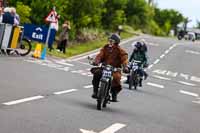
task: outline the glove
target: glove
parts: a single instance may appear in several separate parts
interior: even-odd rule
[[[130,72],[128,67],[126,67],[128,66],[124,67],[123,72],[125,73],[129,73]]]
[[[150,65],[147,63],[146,63],[144,64],[144,68],[146,68]]]

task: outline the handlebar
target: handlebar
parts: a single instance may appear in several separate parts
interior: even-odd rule
[[[94,66],[98,66],[104,68],[109,67],[113,70],[112,71],[116,72],[117,71],[122,71],[122,68],[113,67],[112,65],[105,64],[103,63],[99,64],[99,65],[94,63],[94,58],[93,58],[89,56],[88,55],[89,64]]]

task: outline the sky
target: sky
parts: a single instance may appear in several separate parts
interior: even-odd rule
[[[192,20],[188,25],[188,27],[191,27],[196,26],[196,21],[199,20],[200,22],[200,0],[154,0],[157,4],[158,7],[162,9],[175,9],[179,11],[186,17],[187,17]]]

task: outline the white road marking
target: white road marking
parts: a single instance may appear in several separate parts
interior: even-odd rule
[[[164,70],[156,69],[158,70],[154,70],[153,73],[155,73],[165,75],[165,74],[167,71],[168,70]]]
[[[45,97],[43,96],[33,96],[35,97],[30,97],[22,99],[17,100],[4,103],[2,104],[7,105],[12,105],[21,103],[35,100],[40,99]]]
[[[89,75],[86,73],[81,73],[81,75]]]
[[[153,64],[152,64],[148,66],[148,69],[151,69],[153,66]]]
[[[200,104],[200,101],[192,101],[193,103]]]
[[[72,66],[73,68],[74,65],[69,63],[58,61],[54,61],[57,63],[63,65]]]
[[[168,80],[168,81],[172,79],[168,78],[156,75],[153,75],[153,77],[164,80]]]
[[[164,58],[165,55],[163,53],[160,57],[161,59]]]
[[[197,51],[187,50],[184,52],[197,55],[200,55],[200,52]]]
[[[181,73],[180,76],[181,77],[182,77],[187,80],[189,79],[189,75]]]
[[[153,64],[155,65],[156,64],[161,60],[159,59],[157,59]]]
[[[88,85],[83,87],[86,89],[91,88],[94,86],[92,85]]]
[[[148,45],[155,46],[159,46],[159,44],[153,43],[147,43]]]
[[[197,97],[200,96],[196,93],[191,92],[182,90],[178,91],[183,94],[189,95],[190,96]]]
[[[192,76],[190,80],[197,82],[200,82],[200,78],[198,77]]]
[[[99,133],[114,133],[121,129],[122,128],[123,128],[127,125],[124,124],[116,123],[114,124],[100,132]],[[98,133],[96,132],[92,131],[91,129],[91,131],[89,130],[81,129],[79,130],[83,133]]]
[[[73,73],[80,73],[77,71],[70,71]]]
[[[165,74],[172,77],[175,77],[179,74],[177,72],[173,72],[169,71]]]
[[[178,81],[179,83],[190,86],[197,86],[194,84],[182,81]]]
[[[168,54],[169,52],[169,50],[167,50],[166,49],[165,54]]]
[[[102,131],[99,133],[114,133],[121,129],[122,128],[123,128],[127,125],[124,124],[116,123],[114,124]]]
[[[147,85],[159,88],[164,88],[164,86],[162,85],[157,84],[148,82]]]
[[[175,47],[172,46],[168,49],[171,50]]]
[[[83,129],[81,129],[79,130],[83,133],[96,133],[96,132]]]
[[[52,94],[58,95],[68,93],[76,91],[79,91],[76,89],[72,89],[63,91],[55,92]]]

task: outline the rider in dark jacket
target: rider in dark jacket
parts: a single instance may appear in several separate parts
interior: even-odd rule
[[[139,65],[143,66],[143,68],[147,67],[148,65],[148,60],[146,52],[147,54],[147,47],[145,43],[145,41],[141,40],[143,41],[139,41],[135,43],[134,44],[134,48],[132,53],[129,59],[129,62],[133,62],[131,61],[134,60],[141,61],[141,64]],[[146,79],[148,75],[142,68],[139,72],[140,76],[143,77],[145,78],[143,79]],[[129,76],[128,74],[127,79],[125,83],[128,83],[129,81]],[[139,86],[142,86],[142,79],[141,79],[139,83]]]

